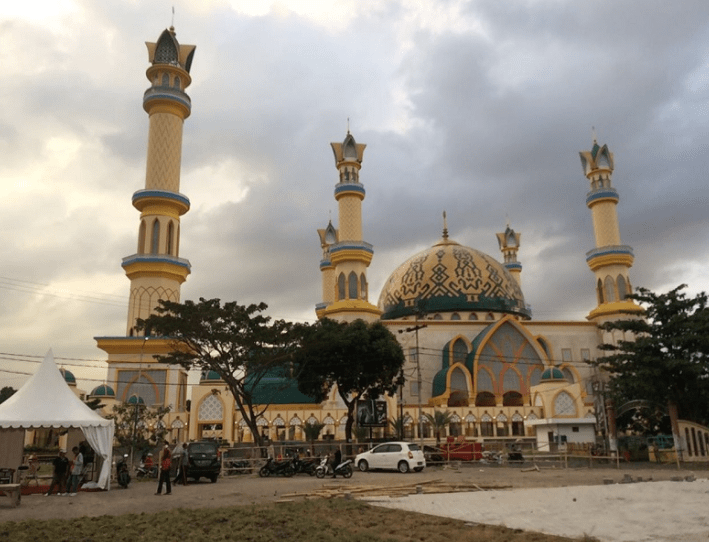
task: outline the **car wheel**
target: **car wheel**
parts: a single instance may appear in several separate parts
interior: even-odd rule
[[[268,468],[264,466],[259,471],[259,476],[262,477],[268,477],[270,474],[270,472]]]
[[[343,474],[344,478],[351,478],[353,474],[353,468],[351,464],[348,464],[345,468]]]
[[[358,462],[358,467],[361,472],[365,472],[369,469],[368,462],[365,460],[360,460],[359,464]]]
[[[398,471],[401,473],[408,473],[409,471],[409,464],[405,461],[400,461],[398,465]]]

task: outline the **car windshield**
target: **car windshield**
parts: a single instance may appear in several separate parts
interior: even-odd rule
[[[190,453],[215,453],[215,449],[213,445],[207,444],[201,444],[192,444],[190,447]]]

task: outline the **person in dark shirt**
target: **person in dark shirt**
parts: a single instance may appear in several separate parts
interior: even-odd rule
[[[66,485],[70,462],[66,456],[66,452],[64,449],[60,449],[57,457],[52,462],[54,467],[52,480],[50,484],[49,489],[45,496],[50,496],[55,487],[57,488],[57,495],[66,494]]]

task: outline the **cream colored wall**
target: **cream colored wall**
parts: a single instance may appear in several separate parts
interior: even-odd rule
[[[594,232],[597,247],[612,245],[620,245],[621,241],[618,223],[616,204],[614,201],[602,201],[592,206],[592,213]]]
[[[161,112],[151,114],[150,119],[146,174],[146,189],[158,189],[179,192],[180,178],[183,119],[175,114]]]
[[[354,195],[343,195],[339,200],[339,219],[338,228],[340,241],[361,241],[362,237],[361,198]]]

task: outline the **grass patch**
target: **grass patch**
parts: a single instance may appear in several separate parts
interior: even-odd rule
[[[64,520],[34,520],[0,523],[0,541],[25,542],[45,541],[60,542],[136,542],[140,541],[191,542],[203,541],[278,542],[300,541],[325,542],[398,542],[402,541],[447,542],[454,540],[462,542],[563,542],[571,539],[498,527],[482,525],[472,526],[460,521],[371,506],[361,502],[338,499],[207,509],[179,509],[151,514],[131,514],[120,516],[88,517]]]

